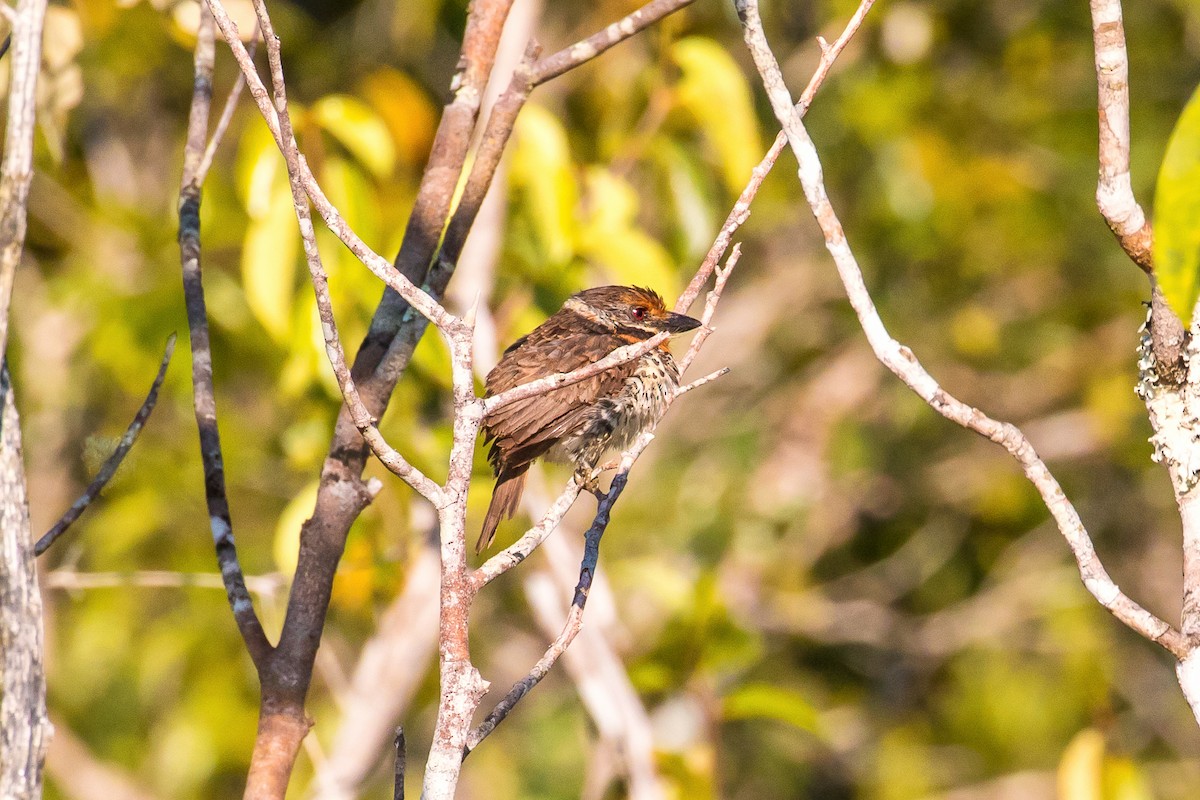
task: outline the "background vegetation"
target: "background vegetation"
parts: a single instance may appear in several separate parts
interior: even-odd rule
[[[755,204],[738,267],[697,373],[728,364],[733,373],[680,402],[640,466],[605,538],[602,562],[616,605],[608,627],[652,720],[659,767],[681,798],[1043,798],[1187,798],[1200,786],[1199,736],[1163,654],[1114,622],[1087,594],[1039,499],[1003,453],[940,419],[872,360],[784,158]],[[1121,587],[1166,619],[1179,617],[1178,519],[1166,475],[1150,462],[1146,414],[1132,391],[1146,282],[1114,243],[1095,209],[1096,85],[1086,4],[1021,0],[882,1],[838,64],[808,116],[834,198],[887,321],[953,393],[1023,427],[1064,483]],[[80,0],[50,8],[46,84],[26,262],[17,277],[12,359],[25,430],[34,533],[46,529],[86,483],[140,403],[169,332],[185,331],[174,214],[192,66],[193,3]],[[732,8],[704,1],[534,94],[511,148],[491,307],[501,348],[538,322],[574,290],[608,282],[650,284],[671,298],[698,260],[776,128],[749,70]],[[186,575],[214,570],[185,359],[177,359],[147,431],[104,497],[45,560],[51,706],[59,737],[124,774],[153,797],[214,798],[240,795],[257,716],[253,672],[220,591]],[[257,596],[266,625],[274,628],[340,398],[322,350],[281,160],[254,109],[243,104],[210,176],[204,202],[205,265],[231,502],[246,573],[267,576]],[[371,246],[395,253],[458,52],[465,10],[461,2],[274,2],[299,138],[331,198]],[[431,518],[410,490],[377,469],[386,487],[350,536],[309,706],[316,721],[296,797],[335,729],[344,677],[419,553]],[[463,796],[501,799],[586,797],[595,733],[565,671],[554,673],[466,765]],[[1145,0],[1125,6],[1131,60],[1135,192],[1147,199],[1172,124],[1200,77],[1200,9],[1188,0]],[[422,345],[381,427],[431,472],[449,444],[446,355],[432,335]],[[498,689],[526,670],[546,641],[512,578],[479,602],[473,627],[479,667]],[[772,3],[766,25],[797,93],[817,62],[816,34],[836,35],[855,2]],[[381,288],[331,237],[323,240],[344,340],[360,339]],[[552,49],[632,9],[632,3],[545,3],[537,35]],[[437,683],[429,672],[406,717],[412,751],[427,748]],[[51,758],[48,797],[85,797],[62,770]],[[149,570],[182,573],[175,588],[144,587]],[[91,572],[120,573],[111,588],[78,588]],[[364,796],[387,796],[391,772],[383,765]],[[235,73],[219,50],[218,98]],[[470,498],[481,519],[487,492]]]

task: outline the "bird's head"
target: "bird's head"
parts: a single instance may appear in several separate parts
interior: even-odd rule
[[[615,333],[632,335],[645,340],[664,331],[673,335],[696,329],[701,325],[700,321],[688,316],[669,311],[660,296],[651,289],[628,286],[603,286],[581,291],[569,299],[563,306]]]

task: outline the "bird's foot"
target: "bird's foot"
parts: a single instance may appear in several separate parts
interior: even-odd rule
[[[599,478],[603,471],[603,467],[578,470],[575,475],[575,480],[582,490],[586,491],[594,495],[598,500],[602,500],[606,495],[600,488],[599,483]]]

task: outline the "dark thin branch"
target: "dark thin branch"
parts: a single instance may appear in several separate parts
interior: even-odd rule
[[[105,462],[84,492],[64,514],[36,544],[35,555],[42,555],[92,503],[111,479],[133,446],[146,422],[153,411],[175,347],[176,336],[173,332],[168,339],[159,369],[147,396],[113,452]]]
[[[652,434],[644,434],[623,457],[621,466],[613,479],[609,489],[600,502],[594,519],[585,536],[585,543],[579,578],[567,620],[561,632],[526,676],[516,683],[497,704],[480,725],[470,732],[463,755],[465,759],[508,715],[515,707],[548,673],[578,634],[582,626],[583,615],[598,563],[600,541],[609,523],[612,508],[624,490],[633,464],[653,438]]]
[[[254,609],[237,555],[225,483],[223,457],[218,428],[210,337],[201,271],[200,218],[201,187],[197,180],[199,167],[204,153],[212,91],[212,80],[215,44],[212,18],[202,5],[195,55],[195,78],[189,120],[179,207],[180,230],[179,235],[185,302],[188,318],[192,359],[193,395],[202,461],[204,466],[206,500],[217,558],[226,587],[227,596],[240,633],[257,668],[261,670],[272,649]]]
[[[395,759],[394,766],[394,787],[393,796],[394,800],[405,800],[405,778],[407,757],[406,752],[406,741],[403,727],[397,727],[394,742]]]

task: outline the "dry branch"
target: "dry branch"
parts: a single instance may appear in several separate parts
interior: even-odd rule
[[[143,427],[153,411],[175,347],[176,336],[173,332],[168,340],[159,369],[146,398],[112,453],[102,466],[93,480],[81,495],[64,514],[36,544],[35,555],[42,555],[86,509],[97,497],[114,475],[133,446]]]
[[[775,58],[766,41],[756,0],[735,0],[747,43],[776,115],[799,162],[799,178],[806,197],[821,230],[853,308],[877,358],[941,415],[998,443],[1014,457],[1043,500],[1075,556],[1085,587],[1098,601],[1124,624],[1182,659],[1190,652],[1189,643],[1180,632],[1126,596],[1107,574],[1074,507],[1025,436],[1013,425],[999,422],[945,392],[919,362],[911,350],[891,337],[879,316],[825,189],[819,156],[792,102]]]
[[[19,417],[5,355],[8,339],[10,302],[15,273],[24,249],[29,188],[31,182],[37,88],[46,0],[19,0],[12,23],[12,51],[3,162],[0,166],[0,659],[0,797],[19,799],[41,797],[43,755],[52,731],[46,709],[41,600],[33,557]]]
[[[1130,169],[1130,121],[1129,66],[1120,0],[1090,0],[1090,5],[1098,89],[1099,135],[1099,175],[1096,198],[1100,212],[1130,258],[1149,275],[1153,270],[1152,246],[1153,236],[1152,227],[1133,193]]]
[[[218,428],[211,346],[201,268],[200,217],[201,186],[197,179],[206,144],[209,113],[211,106],[215,41],[211,17],[202,6],[194,60],[195,78],[189,118],[179,205],[181,262],[192,359],[193,399],[205,479],[205,493],[212,535],[229,602],[240,633],[256,666],[260,669],[272,650],[253,606],[238,559],[225,483],[224,464]]]

